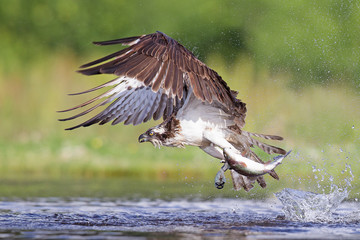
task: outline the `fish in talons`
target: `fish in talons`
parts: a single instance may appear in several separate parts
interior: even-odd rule
[[[275,156],[272,161],[269,161],[265,163],[256,162],[244,156],[235,149],[233,148],[224,148],[223,153],[225,160],[222,161],[224,164],[218,172],[215,177],[215,187],[219,189],[223,188],[226,181],[225,175],[225,171],[229,169],[234,170],[240,174],[249,177],[257,177],[265,174],[270,172],[276,168],[280,164],[281,164],[283,159],[291,153],[291,150],[286,153],[287,154]]]
[[[287,154],[275,156],[272,161],[269,161],[265,163],[256,162],[246,157],[241,154],[234,148],[224,148],[223,153],[225,160],[230,169],[232,169],[242,175],[250,177],[255,177],[263,175],[270,172],[276,168],[280,164],[281,164],[283,159],[291,153],[291,150],[286,153]]]

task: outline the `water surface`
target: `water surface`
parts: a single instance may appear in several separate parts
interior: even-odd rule
[[[178,181],[145,181],[130,179],[94,179],[90,180],[72,179],[50,180],[43,179],[22,181],[21,179],[1,179],[0,184],[0,239],[16,238],[21,239],[300,239],[360,239],[360,204],[355,199],[351,201],[347,200],[349,190],[332,185],[330,194],[303,191],[292,189],[271,190],[272,185],[265,189],[255,188],[249,193],[232,191],[230,186],[220,191],[215,188],[212,181],[201,182],[196,180]],[[275,197],[274,192],[278,192]]]
[[[175,239],[201,238],[214,239],[266,239],[295,238],[360,239],[359,214],[359,204],[355,202],[348,202],[342,203],[334,214],[338,217],[332,222],[302,222],[286,219],[283,212],[281,203],[275,199],[259,201],[223,198],[210,200],[182,199],[175,199],[168,201],[159,199],[155,200],[145,199],[133,200],[86,198],[35,198],[26,200],[18,199],[0,201],[0,238],[59,239],[104,239],[166,239],[170,238]]]

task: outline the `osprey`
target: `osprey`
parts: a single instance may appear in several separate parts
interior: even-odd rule
[[[286,155],[286,151],[278,147],[272,146],[258,141],[253,137],[275,140],[283,140],[278,136],[251,133],[244,130],[246,111],[246,104],[237,98],[237,92],[231,90],[218,73],[208,67],[183,46],[173,39],[161,32],[151,34],[93,43],[99,45],[123,44],[128,47],[104,57],[81,66],[79,72],[86,75],[109,74],[115,74],[116,78],[106,83],[86,91],[74,94],[83,94],[111,86],[108,91],[82,104],[60,112],[75,110],[93,104],[86,110],[69,118],[59,119],[65,121],[77,118],[89,113],[98,108],[107,105],[102,111],[88,120],[67,130],[98,124],[102,125],[112,120],[112,125],[120,123],[137,125],[152,119],[156,120],[162,117],[164,121],[139,136],[138,142],[151,142],[154,146],[183,147],[189,145],[198,147],[213,157],[221,160],[224,164],[216,176],[215,184],[218,188],[222,188],[225,182],[223,171],[230,169],[234,187],[237,191],[242,187],[247,191],[251,189],[256,180],[263,189],[266,185],[263,175],[269,173],[274,179],[279,179],[274,169]],[[277,153],[285,156],[277,156],[273,163],[264,163],[252,149],[256,146],[269,154]]]

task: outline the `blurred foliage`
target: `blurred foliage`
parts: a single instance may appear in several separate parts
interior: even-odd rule
[[[151,126],[157,125],[152,121],[136,126],[115,125],[93,126],[72,131],[62,130],[79,122],[57,122],[57,118],[65,117],[66,113],[56,113],[56,110],[68,108],[92,96],[66,96],[67,93],[89,88],[108,80],[110,76],[97,76],[95,81],[89,81],[89,77],[80,75],[70,70],[76,68],[80,59],[59,53],[46,61],[39,62],[21,78],[15,75],[9,76],[0,75],[0,194],[13,194],[13,190],[7,185],[7,180],[28,179],[46,179],[77,178],[96,179],[115,178],[122,184],[127,181],[122,178],[134,178],[138,180],[162,182],[174,181],[185,184],[191,179],[196,187],[202,186],[213,189],[213,179],[221,164],[216,160],[197,148],[189,146],[185,149],[169,148],[156,149],[150,144],[138,144],[137,137]],[[221,56],[211,55],[207,60],[228,82],[231,88],[239,91],[239,96],[247,103],[248,109],[245,128],[246,131],[280,135],[286,139],[282,142],[268,142],[293,152],[277,170],[281,181],[276,181],[269,176],[265,176],[269,186],[264,190],[257,187],[256,193],[260,196],[267,195],[286,187],[319,190],[309,188],[328,184],[327,179],[321,180],[319,173],[312,170],[315,165],[338,180],[332,183],[341,185],[345,180],[344,169],[347,164],[352,166],[352,173],[356,176],[360,175],[358,160],[360,153],[360,97],[350,89],[333,85],[325,87],[315,86],[298,91],[285,87],[289,76],[270,74],[266,68],[257,68],[251,60],[242,58],[236,59],[231,68]],[[360,181],[352,181],[352,197],[359,197]],[[264,161],[272,159],[267,154],[257,151]],[[226,185],[227,192],[231,187],[230,180]],[[218,190],[218,196],[224,194]],[[254,77],[262,80],[254,81]]]
[[[277,168],[281,181],[277,182],[268,176],[269,191],[298,185],[312,185],[317,182],[312,166],[316,165],[343,180],[343,171],[345,164],[351,164],[355,176],[360,175],[358,164],[360,136],[359,58],[360,52],[360,4],[356,1],[310,1],[298,0],[288,1],[200,0],[196,1],[135,0],[131,1],[59,0],[0,0],[0,174],[1,178],[16,179],[22,176],[26,179],[35,176],[41,178],[69,176],[74,177],[132,177],[150,180],[198,181],[206,179],[206,183],[213,187],[213,179],[220,166],[219,162],[194,147],[188,147],[186,151],[172,148],[155,149],[149,144],[138,145],[137,136],[155,123],[151,122],[134,127],[128,126],[95,126],[70,132],[62,130],[77,123],[60,123],[55,119],[66,117],[55,112],[81,102],[90,96],[67,97],[66,93],[81,91],[109,80],[109,76],[85,77],[74,72],[79,65],[117,50],[119,46],[100,47],[92,45],[91,41],[100,41],[161,31],[176,39],[222,76],[247,104],[248,108],[245,130],[284,136],[286,141],[277,144],[286,149],[294,149],[286,163]],[[359,195],[360,184],[357,180],[353,185],[355,198]],[[267,161],[270,156],[260,155]],[[294,88],[288,88],[290,82]]]
[[[215,1],[207,0],[190,1],[144,0],[122,1],[105,0],[101,1],[89,0],[68,1],[64,0],[11,0],[0,0],[0,28],[1,66],[7,71],[17,71],[19,66],[23,66],[37,58],[44,59],[56,52],[69,51],[80,55],[100,50],[89,43],[93,41],[106,40],[149,33],[159,30],[180,41],[202,59],[214,52],[219,53],[230,63],[240,54],[245,54],[254,59],[256,64],[267,66],[273,71],[287,71],[293,75],[292,82],[295,86],[305,86],[310,83],[344,82],[349,83],[358,88],[360,84],[358,76],[360,72],[359,59],[360,55],[360,5],[358,1],[339,0],[321,1],[310,1],[300,0],[288,1],[270,0],[266,1],[230,0]]]

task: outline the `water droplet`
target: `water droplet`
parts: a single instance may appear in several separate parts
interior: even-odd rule
[[[345,183],[346,181],[347,186],[351,187],[352,186],[351,183],[352,179],[351,178],[349,179],[345,179]]]
[[[348,192],[345,190],[343,191],[335,186],[333,191],[328,194],[320,194],[292,189],[284,189],[280,192],[276,193],[275,196],[279,199],[283,206],[283,210],[285,214],[285,218],[291,220],[295,220],[305,222],[316,222],[333,221],[333,213],[343,200],[348,196]]]

